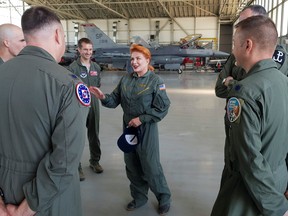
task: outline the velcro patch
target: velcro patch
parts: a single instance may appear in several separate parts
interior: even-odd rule
[[[282,66],[285,61],[285,54],[280,50],[275,50],[275,51],[272,58],[275,62],[280,64]]]
[[[76,87],[76,92],[77,98],[82,105],[85,106],[90,106],[91,100],[91,96],[90,92],[88,88],[85,84],[81,83],[78,83]]]
[[[82,78],[86,78],[87,77],[87,73],[84,71],[83,70],[80,74],[81,79]]]
[[[159,86],[159,90],[165,90],[166,88],[165,84],[160,84]]]
[[[227,115],[230,122],[235,122],[239,117],[241,113],[241,104],[237,97],[232,97],[228,100],[227,107]]]
[[[70,74],[70,76],[74,79],[78,79],[78,77],[74,74]]]
[[[238,84],[234,86],[234,90],[236,91],[240,91],[242,87],[242,86]]]
[[[90,71],[90,76],[97,76],[98,74],[98,72],[96,71]]]

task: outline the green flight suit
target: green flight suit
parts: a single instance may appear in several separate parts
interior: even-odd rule
[[[256,216],[260,215],[269,216],[282,216],[288,209],[288,202],[283,194],[286,190],[288,175],[285,160],[288,149],[287,141],[288,139],[288,123],[287,119],[288,113],[288,78],[280,72],[272,58],[258,62],[230,91],[227,100],[227,115],[229,122],[229,130],[227,134],[227,138],[225,156],[225,168],[223,172],[220,190],[212,211],[211,216]]]
[[[127,176],[130,181],[130,187],[131,195],[136,202],[136,206],[140,206],[146,203],[148,198],[147,196],[149,188],[155,194],[160,206],[170,203],[171,194],[169,189],[160,163],[159,148],[159,138],[157,122],[164,118],[168,112],[170,101],[166,93],[165,85],[160,77],[153,72],[149,71],[143,76],[139,78],[136,72],[123,76],[118,85],[111,94],[106,94],[106,98],[101,101],[103,106],[111,108],[116,108],[120,103],[123,110],[123,126],[126,127],[131,119],[139,117],[142,124],[139,126],[141,133],[142,140],[133,152],[124,154],[124,158],[126,166],[126,172]]]
[[[98,163],[100,159],[101,155],[100,143],[99,134],[99,123],[100,119],[99,100],[93,95],[92,94],[91,108],[90,106],[89,112],[87,118],[86,126],[87,128],[87,134],[89,143],[90,155],[90,164],[94,165]],[[88,71],[86,67],[81,64],[80,57],[79,58],[70,64],[68,68],[71,71],[76,75],[81,78],[84,83],[89,86],[93,86],[100,87],[101,83],[101,78],[100,76],[101,70],[100,66],[96,63],[92,61],[91,60],[90,70]]]
[[[223,98],[227,98],[227,96],[231,88],[241,80],[246,73],[244,69],[235,65],[236,61],[235,57],[232,53],[227,60],[223,68],[219,74],[216,82],[215,89],[215,93],[217,97]],[[279,45],[277,45],[275,49],[275,51],[272,58],[276,63],[278,68],[283,74],[287,76],[288,74],[288,56],[287,52],[283,46]],[[229,122],[225,113],[224,119],[225,131],[226,136],[227,138],[229,127]],[[223,84],[223,80],[229,76],[233,77],[233,80],[229,82],[228,87]],[[224,152],[228,151],[227,150],[226,145],[227,140],[225,138],[225,143]],[[223,175],[225,172],[226,166],[225,166],[223,171]],[[226,165],[226,158],[224,158],[225,163]],[[287,158],[287,165],[288,163],[288,156]],[[226,155],[228,154],[223,154]],[[222,184],[221,182],[220,185]]]
[[[0,111],[1,115],[0,128],[0,186],[4,192],[7,203],[18,205],[26,198],[31,209],[37,212],[36,216],[82,216],[82,211],[78,167],[84,146],[85,136],[85,121],[88,111],[88,103],[84,105],[81,97],[77,96],[76,90],[81,82],[79,78],[63,67],[59,65],[49,53],[39,47],[31,46],[26,46],[18,56],[8,61],[0,67]]]

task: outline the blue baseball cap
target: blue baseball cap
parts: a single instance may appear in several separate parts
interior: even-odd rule
[[[139,129],[135,127],[129,127],[125,128],[123,133],[119,138],[117,142],[118,147],[125,153],[128,153],[134,150],[135,150],[136,146],[140,143]]]

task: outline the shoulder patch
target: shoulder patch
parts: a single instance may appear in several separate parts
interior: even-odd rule
[[[241,113],[241,104],[237,97],[233,97],[229,99],[227,105],[227,115],[230,122],[235,122],[239,117]]]
[[[89,90],[87,86],[86,85],[82,83],[78,83],[76,86],[76,92],[77,98],[82,105],[85,106],[90,106],[91,99],[91,95]]]
[[[275,51],[272,58],[275,62],[280,64],[282,66],[285,61],[285,54],[280,50],[275,50]]]

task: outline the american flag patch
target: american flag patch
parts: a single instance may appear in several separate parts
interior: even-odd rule
[[[90,71],[90,76],[97,76],[98,75],[97,71]]]
[[[166,88],[165,84],[160,84],[159,86],[159,90],[165,90]]]

